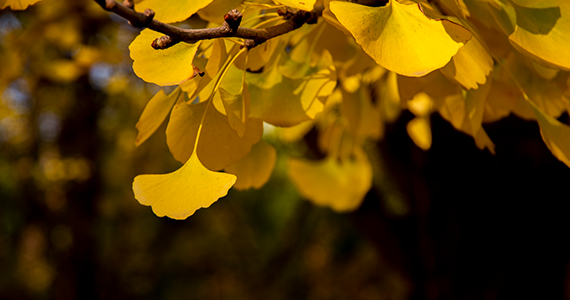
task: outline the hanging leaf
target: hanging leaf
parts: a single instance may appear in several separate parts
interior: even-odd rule
[[[200,42],[192,44],[183,43],[179,43],[167,49],[161,50],[156,50],[150,46],[153,40],[163,35],[163,34],[148,29],[144,29],[129,46],[130,55],[133,60],[133,68],[138,77],[148,82],[163,86],[176,85],[189,79],[194,77],[194,69],[192,63]]]
[[[319,98],[326,98],[331,94],[336,85],[336,73],[332,61],[331,55],[325,50],[317,66],[306,68],[304,74],[297,73],[289,74],[293,79],[284,75],[280,68],[276,65],[266,72],[257,74],[246,73],[246,79],[251,97],[250,106],[250,117],[259,118],[273,125],[286,127],[295,125],[314,118],[316,114],[322,111],[324,106]]]
[[[552,117],[546,114],[530,100],[528,102],[531,106],[536,116],[540,129],[541,134],[544,141],[554,156],[564,163],[570,168],[570,126],[564,124]]]
[[[354,158],[340,161],[335,157],[331,156],[319,161],[312,161],[301,159],[291,159],[289,165],[289,176],[301,194],[316,205],[329,207],[338,212],[347,212],[352,211],[358,208],[372,184],[372,169],[369,161],[365,153],[360,148],[354,152]]]
[[[238,179],[233,187],[239,190],[244,190],[252,188],[258,189],[262,187],[270,178],[275,165],[277,156],[275,148],[274,148],[262,140],[253,146],[249,154],[242,159],[224,169],[225,171],[232,174],[235,174]]]
[[[166,132],[167,142],[169,148],[175,159],[181,162],[186,162],[193,152],[199,127],[202,126],[201,135],[198,145],[197,153],[204,165],[211,170],[220,170],[241,159],[251,150],[252,145],[256,144],[261,138],[263,131],[262,121],[253,119],[248,120],[245,133],[243,137],[239,137],[237,133],[228,123],[228,118],[212,107],[205,112],[209,102],[204,102],[188,105],[185,101],[174,106]]]
[[[532,8],[513,4],[516,14],[516,27],[513,33],[509,36],[509,40],[515,48],[525,55],[548,67],[561,69],[566,71],[570,71],[570,51],[561,51],[561,49],[570,49],[570,2],[558,3],[561,1],[519,1],[524,3],[532,2],[540,6],[549,4],[554,6],[543,8]]]
[[[472,36],[464,27],[446,20],[433,20],[426,17],[421,10],[421,5],[403,5],[394,0],[391,0],[385,7],[370,7],[348,2],[335,1],[330,3],[330,8],[342,25],[348,29],[365,51],[369,55],[380,65],[387,69],[402,75],[419,77],[445,66],[457,52]]]
[[[301,10],[308,11],[314,10],[313,9],[314,5],[316,1],[317,0],[276,0],[276,2],[280,3],[287,6]]]
[[[153,96],[146,106],[136,126],[138,134],[134,144],[138,147],[152,135],[164,121],[170,112],[172,108],[178,99],[183,98],[183,94],[180,88],[176,88],[171,94],[167,95],[161,90]]]
[[[406,129],[407,129],[408,134],[415,144],[420,148],[425,151],[429,150],[431,146],[432,140],[432,135],[428,117],[416,117],[408,122]]]
[[[185,219],[193,214],[198,209],[208,207],[220,198],[226,196],[228,191],[236,181],[236,176],[231,174],[215,172],[209,170],[203,166],[195,152],[182,167],[173,173],[156,175],[140,175],[135,178],[133,184],[133,189],[136,199],[143,205],[151,206],[154,213],[159,217],[166,216],[171,218],[180,220]]]
[[[27,7],[40,1],[42,0],[0,0],[0,9],[5,9],[3,8],[9,7],[13,10],[23,10],[27,9]]]

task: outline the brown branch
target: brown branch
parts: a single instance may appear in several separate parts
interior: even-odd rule
[[[236,37],[245,39],[244,46],[250,49],[259,45],[270,39],[289,32],[299,28],[306,23],[316,23],[317,18],[322,15],[323,6],[316,7],[312,12],[302,11],[298,11],[291,16],[283,23],[263,29],[245,28],[240,26],[242,16],[240,12],[234,9],[225,15],[223,25],[215,28],[195,29],[185,29],[170,25],[153,19],[155,13],[148,8],[144,13],[137,12],[133,9],[117,2],[114,0],[95,0],[103,9],[114,13],[124,18],[129,21],[131,25],[141,28],[147,27],[148,28],[166,35],[157,39],[152,43],[152,47],[156,49],[165,49],[174,45],[180,42],[193,43],[202,40],[229,37]],[[130,1],[124,1],[125,5]]]

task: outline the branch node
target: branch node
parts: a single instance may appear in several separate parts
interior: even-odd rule
[[[236,32],[241,23],[243,15],[236,9],[231,10],[231,11],[224,15],[224,19],[232,33]]]
[[[130,9],[134,10],[134,1],[132,0],[124,0],[123,3],[124,6]]]
[[[180,40],[176,40],[171,37],[171,36],[166,35],[158,38],[154,40],[151,44],[152,48],[156,49],[157,50],[161,50],[166,49],[175,45],[180,42]]]

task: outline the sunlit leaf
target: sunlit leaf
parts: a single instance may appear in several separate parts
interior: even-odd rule
[[[313,7],[316,1],[317,0],[274,0],[277,2],[287,6],[301,10],[309,11],[313,10]]]
[[[167,95],[161,90],[153,96],[146,106],[136,126],[138,133],[135,143],[137,147],[145,141],[157,130],[167,117],[175,103],[182,95],[181,89],[177,88],[171,93]]]
[[[391,0],[385,7],[370,7],[348,2],[335,1],[330,3],[331,10],[342,24],[349,30],[364,50],[368,54],[380,65],[396,73],[408,76],[422,76],[446,65],[457,52],[472,36],[464,27],[446,20],[433,20],[426,17],[418,5],[403,5],[394,0]]]
[[[135,9],[140,12],[144,11],[148,8],[152,9],[155,13],[155,19],[166,23],[171,23],[183,21],[185,20],[202,8],[203,8],[209,4],[214,0],[144,0],[135,5]]]
[[[252,188],[259,189],[268,181],[275,166],[277,156],[276,149],[262,140],[253,146],[249,154],[237,162],[225,168],[225,171],[232,174],[235,174],[238,178],[234,186],[237,190],[243,190]]]
[[[380,115],[377,109],[373,104],[370,96],[370,92],[366,87],[362,87],[353,93],[346,92],[345,90],[341,91],[343,95],[342,108],[343,115],[348,119],[349,128],[353,136],[360,141],[367,138],[378,139],[382,133],[382,129],[380,119]]]
[[[205,166],[212,170],[220,170],[241,159],[251,150],[252,145],[256,144],[261,138],[263,131],[262,121],[249,118],[247,122],[245,133],[243,137],[239,137],[237,133],[228,123],[228,118],[219,112],[212,106],[205,112],[209,102],[203,102],[196,104],[188,105],[185,101],[174,106],[166,132],[167,142],[169,148],[175,159],[181,162],[185,162],[194,151],[194,147],[199,127],[202,126],[201,134],[198,144],[197,155]]]
[[[459,94],[448,96],[440,106],[439,111],[442,117],[446,119],[457,129],[473,137],[478,148],[481,149],[487,148],[493,154],[495,147],[482,126],[483,114],[485,109],[485,105],[492,83],[488,82],[476,90],[468,90],[465,95]]]
[[[432,141],[432,137],[431,128],[427,117],[416,117],[408,122],[406,129],[410,137],[418,147],[424,150],[429,150],[431,146]]]
[[[323,103],[318,99],[321,97],[328,97],[332,92],[336,85],[336,75],[330,54],[325,52],[317,66],[308,69],[304,76],[295,73],[296,79],[292,79],[283,75],[280,68],[274,65],[271,69],[266,72],[255,74],[248,73],[246,79],[251,97],[250,106],[250,117],[259,118],[271,124],[278,126],[292,126],[314,118],[316,114],[322,111],[324,107]]]
[[[542,8],[532,8],[514,5],[516,16],[517,24],[514,32],[509,36],[509,40],[514,47],[522,53],[529,57],[546,66],[560,69],[570,71],[570,51],[561,51],[561,49],[570,49],[570,2],[565,1],[557,6]],[[558,4],[558,1],[544,1],[544,3]]]
[[[167,49],[161,50],[156,50],[151,47],[152,40],[164,35],[149,29],[144,29],[129,46],[130,55],[133,60],[133,68],[136,74],[145,81],[157,84],[163,86],[175,85],[194,77],[194,71],[192,63],[200,42],[193,44],[179,43]]]
[[[242,91],[238,94],[234,95],[222,88],[218,89],[225,109],[226,114],[228,118],[229,125],[235,130],[240,138],[244,136],[246,128],[246,122],[248,118],[249,114],[249,105],[250,97],[248,89],[246,84],[244,83]]]
[[[24,10],[29,6],[41,1],[42,0],[0,0],[0,9],[5,9],[3,8],[9,7],[13,10]]]
[[[184,219],[192,215],[198,209],[208,207],[220,198],[226,196],[228,191],[236,181],[236,176],[231,174],[215,172],[209,170],[203,166],[195,152],[181,168],[172,173],[156,175],[140,175],[136,177],[133,183],[133,189],[136,199],[143,205],[151,206],[154,213],[159,217],[166,216],[175,219]]]
[[[546,114],[537,106],[532,101],[528,101],[535,113],[540,129],[541,134],[544,141],[554,156],[564,163],[570,168],[570,126],[564,124],[552,117]]]
[[[466,89],[477,89],[480,84],[484,84],[486,82],[486,78],[493,68],[493,61],[492,59],[478,39],[472,38],[465,46],[461,48],[448,64],[440,71],[451,80],[457,81],[459,83]]]
[[[289,176],[301,194],[316,205],[329,207],[338,212],[345,212],[352,211],[358,208],[372,184],[372,169],[369,161],[365,153],[360,149],[354,152],[354,158],[346,160],[340,161],[335,157],[330,156],[320,161],[312,161],[301,159],[291,159],[289,165]]]

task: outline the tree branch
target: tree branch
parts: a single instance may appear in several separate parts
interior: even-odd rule
[[[214,28],[196,29],[185,29],[170,25],[153,19],[155,13],[148,8],[144,13],[135,12],[133,1],[123,1],[127,6],[119,3],[114,0],[95,0],[101,7],[107,11],[112,12],[126,19],[133,26],[141,28],[147,27],[148,28],[167,35],[156,39],[152,43],[152,47],[156,49],[165,49],[174,45],[180,42],[193,43],[202,40],[226,37],[236,37],[245,39],[244,46],[250,49],[259,45],[270,39],[289,32],[299,28],[306,23],[311,24],[316,22],[318,17],[322,15],[323,6],[315,7],[312,12],[300,11],[283,15],[287,20],[283,23],[273,26],[267,28],[259,29],[240,27],[242,16],[240,12],[234,9],[224,16],[224,22],[222,26]]]

